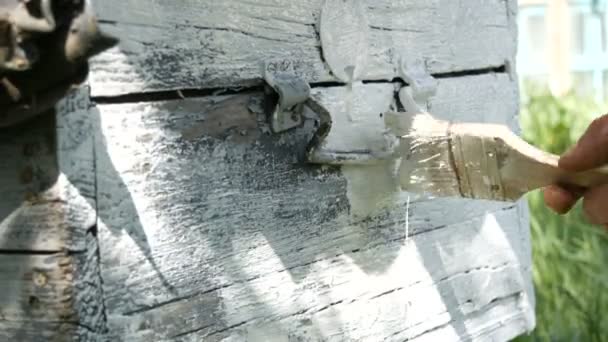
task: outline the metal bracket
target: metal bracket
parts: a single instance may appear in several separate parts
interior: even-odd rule
[[[267,83],[278,96],[278,100],[275,106],[271,110],[271,115],[270,117],[272,130],[276,133],[282,132],[301,125],[303,120],[302,116],[304,109],[305,103],[310,96],[310,86],[304,79],[294,74],[282,72],[272,73],[265,71],[265,79]]]
[[[417,113],[426,111],[428,99],[436,94],[437,84],[437,80],[432,77],[426,70],[425,63],[421,60],[416,60],[412,62],[406,62],[402,60],[399,64],[398,71],[400,77],[409,84],[409,88],[403,87],[399,92],[399,98],[402,104],[405,108],[407,112]]]

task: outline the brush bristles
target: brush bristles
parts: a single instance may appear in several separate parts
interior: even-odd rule
[[[404,113],[389,113],[386,120],[387,128],[401,138],[400,154],[402,158],[399,173],[401,188],[406,191],[419,192],[440,196],[461,196],[459,181],[451,155],[450,136],[449,129],[450,123],[436,119],[427,113],[412,114]]]

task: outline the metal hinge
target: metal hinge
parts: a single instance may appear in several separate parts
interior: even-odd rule
[[[271,103],[267,106],[270,110],[270,120],[272,131],[276,133],[282,132],[301,125],[303,121],[302,115],[304,110],[305,102],[309,99],[311,90],[310,86],[303,78],[292,73],[284,72],[273,72],[265,71],[265,80],[267,84],[266,91],[267,97]]]

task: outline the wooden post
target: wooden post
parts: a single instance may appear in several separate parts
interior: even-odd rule
[[[2,193],[0,200],[0,317],[0,341],[36,341],[97,340],[106,329],[97,257],[95,183],[93,144],[88,114],[88,91],[78,91],[71,94],[58,105],[56,113],[48,113],[32,122],[0,131],[0,186]]]
[[[70,340],[154,341],[158,340],[229,341],[465,340],[476,338],[507,340],[534,328],[527,207],[524,203],[501,203],[429,198],[397,192],[380,178],[389,177],[370,169],[323,167],[305,163],[306,148],[315,131],[313,118],[306,116],[302,126],[278,134],[272,133],[264,107],[263,77],[268,68],[288,71],[308,81],[315,96],[330,109],[352,90],[331,72],[323,58],[318,24],[324,1],[223,1],[185,0],[180,3],[106,0],[94,2],[104,31],[121,38],[121,45],[95,58],[91,66],[90,93],[78,107],[62,106],[57,117],[57,145],[44,140],[55,176],[49,178],[73,195],[52,203],[63,210],[78,202],[80,215],[65,215],[44,230],[33,227],[40,219],[21,220],[25,230],[48,233],[49,238],[30,239],[18,253],[0,253],[9,263],[38,267],[28,259],[41,257],[36,247],[75,266],[62,273],[62,261],[43,263],[59,281],[50,294],[71,293],[67,302],[63,296],[39,318],[18,310],[0,317],[0,324],[12,328],[4,335],[42,337],[52,333]],[[395,67],[400,59],[424,59],[427,70],[439,80],[437,93],[427,104],[433,114],[443,119],[504,123],[515,129],[519,100],[514,69],[516,0],[365,1],[361,3],[370,31],[365,70],[359,72],[364,94],[355,103],[365,106],[385,100],[384,107],[399,106],[392,94],[401,84]],[[14,199],[0,199],[2,240],[16,243],[10,232],[15,210],[25,203],[22,187],[9,188]],[[14,133],[6,132],[0,143],[11,166],[1,179],[10,185],[24,163],[13,157],[21,148]],[[368,190],[384,205],[361,216],[361,203],[353,194]],[[18,267],[6,288],[23,289],[17,283],[36,284],[26,266]],[[22,308],[30,293],[24,293],[12,307]],[[26,322],[31,335],[19,335],[25,330],[14,321]],[[53,328],[60,321],[72,330],[60,332]],[[58,212],[56,208],[43,215],[48,218]],[[55,316],[66,309],[72,316]]]

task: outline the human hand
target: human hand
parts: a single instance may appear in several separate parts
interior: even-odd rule
[[[572,208],[581,197],[583,198],[583,209],[589,221],[593,224],[599,224],[608,227],[608,185],[604,185],[586,189],[567,188],[556,185],[545,187],[544,194],[545,204],[559,214],[565,214]],[[602,166],[608,164],[608,114],[593,121],[576,145],[563,155],[559,161],[559,167],[569,171],[579,172]]]

